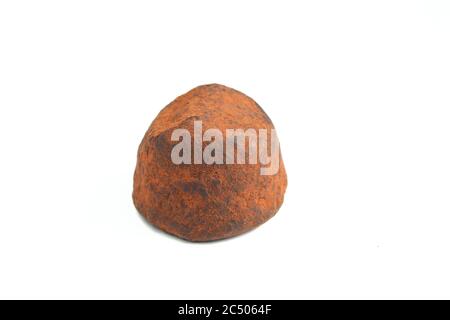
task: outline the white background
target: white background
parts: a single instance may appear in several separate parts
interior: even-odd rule
[[[450,298],[450,3],[441,1],[204,1],[1,1],[0,12],[0,298],[177,298],[181,299],[214,298]],[[253,98],[265,109],[277,127],[290,182],[284,204],[277,216],[255,231],[230,240],[205,244],[192,244],[161,233],[144,222],[134,208],[131,198],[133,173],[138,145],[154,117],[170,101],[199,84],[219,83],[239,89]]]

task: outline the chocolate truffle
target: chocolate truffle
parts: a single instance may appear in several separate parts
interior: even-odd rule
[[[239,235],[262,224],[275,215],[282,204],[287,184],[286,171],[280,154],[276,162],[278,142],[272,121],[259,105],[252,99],[240,92],[222,85],[214,84],[200,86],[177,98],[162,110],[153,122],[144,137],[138,151],[138,158],[134,178],[133,200],[137,209],[143,217],[156,227],[168,233],[190,241],[207,241],[223,239]]]

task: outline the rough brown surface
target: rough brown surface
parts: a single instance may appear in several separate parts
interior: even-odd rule
[[[163,109],[154,121],[145,135],[139,148],[137,165],[135,173],[133,198],[136,208],[151,224],[169,233],[190,241],[208,241],[222,239],[239,235],[260,225],[275,215],[282,203],[287,184],[287,178],[283,162],[280,156],[280,168],[277,174],[272,176],[260,175],[260,164],[221,165],[191,164],[174,165],[171,160],[171,150],[178,142],[170,140],[173,129],[182,128],[188,129],[193,137],[194,120],[203,120],[203,132],[210,128],[219,128],[223,133],[227,129],[241,128],[268,129],[274,128],[272,122],[257,103],[245,95],[233,89],[220,85],[213,84],[198,87],[179,97]]]

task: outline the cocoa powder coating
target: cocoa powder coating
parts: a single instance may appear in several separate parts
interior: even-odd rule
[[[138,159],[134,179],[133,199],[137,209],[143,217],[159,229],[181,238],[192,241],[209,241],[233,237],[248,231],[262,224],[275,215],[282,204],[287,184],[286,171],[280,154],[279,172],[274,175],[260,175],[261,164],[193,164],[173,164],[171,157],[172,148],[179,142],[171,140],[173,130],[181,128],[187,129],[194,138],[194,121],[203,121],[203,132],[210,128],[218,128],[225,134],[226,129],[240,128],[245,129],[274,129],[273,125],[269,117],[255,101],[242,93],[221,85],[213,84],[198,87],[179,97],[163,109],[153,122],[144,137],[138,151]]]

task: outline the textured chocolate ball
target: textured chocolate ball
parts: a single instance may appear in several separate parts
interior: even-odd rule
[[[232,237],[248,231],[262,224],[275,215],[282,204],[287,184],[286,172],[280,155],[278,165],[272,173],[267,172],[268,163],[250,161],[252,157],[250,147],[244,149],[245,159],[238,164],[239,145],[234,149],[234,153],[229,154],[228,141],[236,141],[240,139],[226,140],[227,129],[254,130],[261,138],[261,133],[267,132],[268,144],[265,150],[270,156],[271,132],[274,127],[269,117],[255,101],[242,93],[221,85],[213,84],[198,87],[179,97],[163,109],[152,123],[139,148],[137,165],[134,178],[133,200],[138,211],[152,224],[158,228],[181,238],[192,241],[209,241]],[[202,130],[200,145],[205,154],[212,142],[218,142],[218,135],[206,139],[209,129],[216,129],[212,133],[219,131],[223,133],[224,142],[219,144],[224,148],[214,149],[210,155],[214,156],[215,162],[207,161],[195,149],[199,123]],[[178,129],[190,134],[192,150],[174,151],[181,141],[181,137],[173,133]],[[186,162],[174,161],[174,155],[186,159],[192,160],[190,164]],[[244,136],[244,141],[249,147],[251,139]],[[260,143],[257,155],[265,148]],[[223,159],[219,151],[223,151]]]

